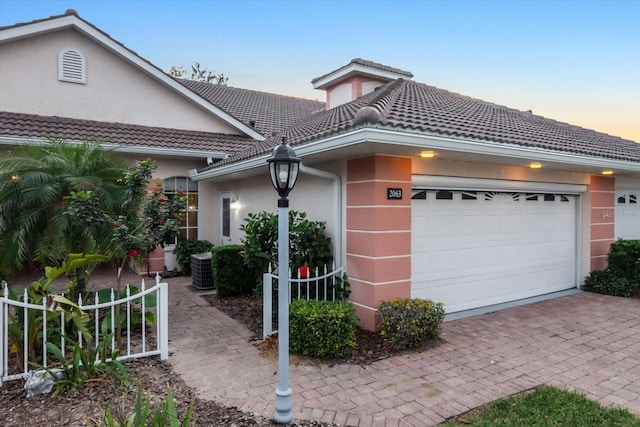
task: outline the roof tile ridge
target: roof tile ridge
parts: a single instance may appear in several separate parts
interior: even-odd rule
[[[406,80],[402,78],[398,78],[379,89],[380,91],[369,103],[358,110],[352,122],[353,125],[358,125],[362,123],[379,123],[388,117],[391,107],[395,102],[397,100],[402,88],[406,82]]]

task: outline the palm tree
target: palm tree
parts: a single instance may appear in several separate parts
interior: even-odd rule
[[[121,184],[126,168],[125,161],[105,150],[96,142],[73,143],[62,140],[51,140],[41,145],[20,145],[0,159],[0,276],[19,271],[28,264],[36,262],[42,265],[58,265],[68,253],[75,251],[98,251],[107,247],[111,239],[111,232],[104,229],[93,228],[91,233],[82,232],[82,242],[70,238],[71,230],[78,229],[79,223],[70,224],[70,217],[64,214],[66,199],[72,192],[85,190],[93,193],[101,210],[107,213],[115,212],[123,204],[126,188]]]

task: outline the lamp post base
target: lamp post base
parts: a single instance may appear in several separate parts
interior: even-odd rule
[[[282,424],[289,424],[293,421],[292,406],[292,397],[291,399],[292,391],[290,387],[289,389],[282,391],[278,389],[276,392],[276,401],[275,405],[276,413],[275,411],[274,422]]]

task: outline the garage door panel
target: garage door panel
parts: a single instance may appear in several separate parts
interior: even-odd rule
[[[529,195],[522,193],[487,193],[486,200],[483,192],[477,192],[477,200],[462,200],[462,191],[454,191],[452,200],[439,200],[433,197],[437,190],[427,191],[426,199],[414,200],[412,204],[412,296],[444,302],[448,313],[571,288],[576,286],[576,196],[559,195]]]

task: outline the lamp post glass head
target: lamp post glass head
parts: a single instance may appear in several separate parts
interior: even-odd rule
[[[268,159],[270,175],[273,185],[281,198],[286,198],[288,194],[294,187],[298,174],[300,159],[296,156],[295,152],[286,142],[284,136],[281,144],[274,148],[272,157]]]

